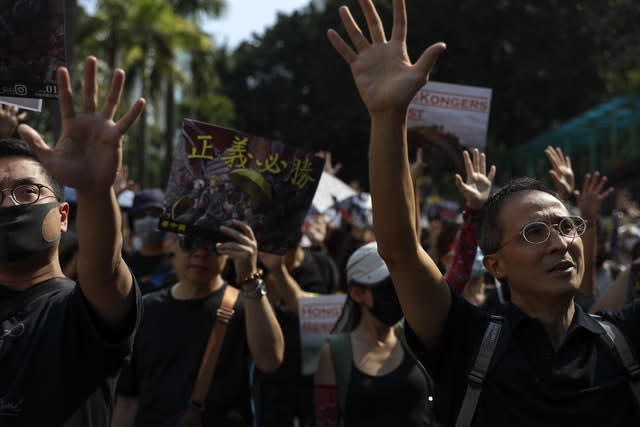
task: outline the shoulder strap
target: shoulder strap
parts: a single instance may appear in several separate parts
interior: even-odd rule
[[[200,366],[196,379],[189,408],[201,413],[204,411],[204,404],[217,363],[229,323],[233,317],[234,313],[234,307],[239,295],[239,290],[228,284],[225,288],[221,304],[216,313],[216,317],[209,338]]]
[[[483,383],[494,352],[497,345],[502,327],[503,318],[499,316],[491,316],[491,319],[486,330],[475,360],[474,364],[468,376],[468,383],[465,395],[456,422],[455,427],[467,427],[471,425],[482,388]]]
[[[393,326],[395,331],[397,339],[400,341],[404,351],[409,355],[421,371],[425,377],[427,381],[428,389],[428,399],[429,403],[433,402],[433,395],[435,387],[433,380],[431,376],[426,369],[413,350],[408,344],[404,330],[404,318]]]
[[[616,325],[609,321],[594,317],[605,331],[607,335],[602,335],[603,339],[611,341],[606,343],[611,347],[611,343],[628,373],[629,377],[629,384],[635,399],[638,411],[640,408],[640,368],[624,335]]]
[[[342,413],[344,413],[348,388],[351,374],[353,357],[351,339],[350,333],[341,333],[339,334],[332,334],[327,337],[331,353],[332,361],[335,373],[336,385],[339,407]]]
[[[24,291],[18,292],[8,297],[6,301],[3,301],[0,307],[0,321],[6,320],[13,316],[32,301],[40,296],[50,292],[58,286],[59,286],[59,281],[51,280],[46,282],[36,285]]]

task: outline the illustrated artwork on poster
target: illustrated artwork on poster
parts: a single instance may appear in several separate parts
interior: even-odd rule
[[[0,9],[0,97],[49,98],[57,98],[56,69],[65,65],[64,12],[64,0],[3,0]]]
[[[230,129],[188,119],[183,123],[166,192],[166,215],[160,222],[160,229],[216,241],[228,241],[229,237],[219,232],[219,225],[230,226],[233,218],[248,223],[253,229],[261,251],[282,254],[299,243],[301,226],[309,209],[323,169],[324,159],[290,146]]]

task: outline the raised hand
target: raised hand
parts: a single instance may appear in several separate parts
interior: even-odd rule
[[[228,255],[233,262],[238,280],[242,280],[257,271],[257,267],[258,245],[253,231],[249,225],[238,220],[232,220],[232,227],[221,226],[219,230],[234,240],[217,244],[216,249],[219,254]]]
[[[603,201],[615,190],[612,186],[605,189],[606,184],[608,180],[606,176],[601,176],[597,170],[593,175],[587,173],[585,176],[581,192],[576,190],[575,193],[577,200],[577,204],[583,217],[591,221],[596,219],[601,207]]]
[[[569,156],[565,156],[560,147],[550,147],[550,146],[545,149],[545,153],[551,164],[552,168],[549,173],[555,184],[558,194],[562,200],[567,200],[575,192],[575,178],[571,163]]]
[[[325,162],[323,170],[331,175],[335,176],[339,172],[342,167],[342,163],[333,164],[332,159],[332,155],[330,151],[321,151],[316,153],[316,156],[323,158]]]
[[[68,70],[64,67],[60,67],[57,72],[57,79],[62,126],[61,134],[54,148],[49,147],[35,130],[23,123],[18,129],[21,136],[31,147],[47,170],[63,184],[87,192],[110,189],[116,179],[122,160],[122,140],[124,135],[143,110],[145,103],[144,99],[138,99],[124,115],[115,123],[113,119],[120,103],[125,77],[124,71],[119,69],[115,70],[104,104],[102,111],[97,111],[98,98],[97,69],[97,59],[90,56],[85,60],[83,87],[82,112],[76,112]]]
[[[410,165],[410,170],[412,181],[415,185],[417,182],[423,175],[427,165],[424,160],[423,147],[418,147],[416,151],[416,155],[414,161]]]
[[[436,43],[425,50],[415,63],[411,63],[406,46],[407,22],[404,0],[393,0],[394,21],[391,37],[388,42],[380,18],[371,0],[361,0],[360,4],[367,23],[371,40],[367,40],[346,6],[340,6],[339,13],[346,31],[355,49],[351,48],[334,29],[328,30],[328,38],[334,47],[350,67],[358,90],[370,115],[382,112],[397,112],[404,114],[409,103],[419,88],[427,82],[429,72],[439,56],[447,47],[442,43]]]
[[[459,174],[455,174],[455,179],[456,185],[464,197],[468,207],[475,210],[480,210],[490,195],[493,181],[495,176],[496,168],[492,164],[488,174],[486,171],[486,156],[476,148],[472,150],[473,159],[467,150],[463,152],[466,175],[466,183]]]
[[[3,105],[0,104],[0,138],[4,138],[11,137],[14,133],[20,122],[26,118],[26,112],[19,112],[18,108],[13,106]]]

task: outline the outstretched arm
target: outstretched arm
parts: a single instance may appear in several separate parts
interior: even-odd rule
[[[247,339],[249,350],[257,368],[264,373],[275,371],[282,363],[284,351],[284,340],[281,329],[267,298],[244,298],[245,320]],[[236,274],[239,281],[252,276],[257,270],[257,264],[258,248],[254,233],[250,226],[240,221],[234,220],[231,227],[221,226],[220,230],[234,240],[217,244],[216,248],[219,254],[228,255],[234,263]],[[258,280],[246,283],[242,286],[245,291],[254,291]]]
[[[466,202],[463,214],[463,223],[455,244],[454,253],[451,263],[447,268],[445,279],[454,290],[461,293],[469,280],[477,249],[477,238],[474,218],[478,211],[483,207],[491,192],[492,184],[496,170],[494,165],[490,167],[489,173],[486,172],[486,155],[477,149],[473,149],[473,160],[467,150],[463,152],[466,175],[466,183],[459,174],[455,175],[456,184]]]
[[[615,190],[611,187],[606,188],[607,178],[596,171],[593,175],[589,174],[585,175],[582,191],[575,191],[578,206],[582,217],[587,220],[587,229],[582,237],[584,249],[585,270],[580,290],[582,294],[591,300],[594,296],[595,274],[596,276],[595,262],[597,251],[597,219],[603,200]]]
[[[308,297],[314,295],[303,290],[299,284],[291,275],[285,263],[285,256],[259,252],[259,259],[268,270],[266,281],[268,286],[269,292],[273,289],[275,293],[284,303],[288,310],[297,315],[298,313],[299,299],[303,297]],[[273,298],[271,301],[274,302]]]
[[[123,323],[134,301],[131,275],[121,256],[122,241],[120,213],[115,194],[112,187],[121,164],[123,136],[142,111],[145,103],[143,99],[137,100],[125,115],[114,123],[113,119],[120,102],[125,76],[122,70],[115,71],[102,111],[97,111],[98,86],[96,77],[97,59],[89,56],[85,63],[83,87],[83,111],[76,113],[69,74],[66,68],[60,67],[57,73],[62,129],[60,137],[54,148],[50,148],[36,131],[23,123],[18,129],[22,139],[29,143],[45,168],[64,185],[77,188],[78,212],[76,223],[79,246],[77,266],[79,284],[86,298],[97,314],[107,324],[116,328]]]
[[[562,200],[568,200],[575,190],[575,176],[571,164],[570,156],[565,156],[561,148],[548,146],[544,151],[551,164],[552,168],[549,173],[553,180],[558,194]]]
[[[334,47],[350,67],[356,85],[371,118],[371,134],[369,164],[371,193],[373,199],[374,227],[380,253],[390,270],[406,319],[419,338],[427,345],[433,342],[439,335],[449,310],[451,295],[436,265],[421,247],[416,231],[414,195],[407,152],[406,114],[409,103],[419,88],[425,84],[432,66],[446,47],[443,43],[434,44],[425,51],[416,62],[412,63],[408,57],[406,43],[407,21],[404,0],[393,0],[394,19],[391,37],[387,42],[381,21],[371,0],[362,0],[361,6],[368,25],[371,40],[367,40],[353,18],[348,8],[344,6],[339,9],[340,16],[354,48],[350,47],[334,30],[329,30],[328,37]]]

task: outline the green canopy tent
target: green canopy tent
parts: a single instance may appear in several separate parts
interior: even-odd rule
[[[546,179],[550,166],[543,150],[548,146],[561,147],[565,153],[571,157],[574,170],[579,182],[586,172],[599,170],[610,177],[611,181],[621,181],[633,176],[640,174],[640,100],[640,96],[618,96],[588,111],[523,145],[513,148],[501,160],[498,165],[501,181],[511,177],[524,175]]]

